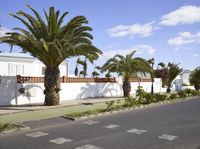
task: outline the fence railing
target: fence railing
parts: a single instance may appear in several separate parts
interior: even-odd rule
[[[60,78],[60,82],[63,83],[93,83],[91,82],[98,83],[104,83],[108,82],[112,83],[116,82],[116,79],[114,78],[81,78],[69,77],[63,76]],[[44,77],[35,77],[23,76],[17,75],[17,83],[44,83]],[[132,78],[128,81],[133,82],[150,82],[153,80],[149,79],[136,78]]]
[[[63,83],[90,83],[94,82],[97,83],[116,82],[116,79],[114,78],[76,78],[63,76],[63,77],[60,78],[60,82]],[[44,77],[35,77],[23,76],[17,75],[17,83],[44,83]]]

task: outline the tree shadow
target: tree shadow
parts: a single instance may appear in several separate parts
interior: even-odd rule
[[[94,84],[90,83],[86,83],[86,86],[81,88],[81,93],[80,93],[77,95],[77,99],[95,98],[100,97],[116,97],[118,94],[119,90],[116,88],[119,88],[116,83],[96,83]]]

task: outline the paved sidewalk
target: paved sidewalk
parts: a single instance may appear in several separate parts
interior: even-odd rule
[[[0,115],[4,115],[9,114],[22,112],[31,111],[35,111],[45,109],[49,109],[65,107],[70,106],[78,105],[83,104],[87,104],[98,103],[108,101],[116,100],[121,99],[125,99],[122,97],[114,97],[112,98],[108,97],[106,98],[93,98],[89,99],[73,100],[62,101],[61,100],[60,105],[56,106],[45,106],[41,104],[33,104],[27,105],[11,106],[0,106]]]

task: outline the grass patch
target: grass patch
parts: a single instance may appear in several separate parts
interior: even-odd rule
[[[94,115],[100,113],[105,112],[105,109],[98,109],[94,110],[81,112],[75,112],[66,114],[66,117],[69,118],[77,118],[90,115]]]

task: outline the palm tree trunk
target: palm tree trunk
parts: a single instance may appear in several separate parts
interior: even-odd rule
[[[123,87],[124,97],[130,97],[131,85],[131,83],[129,82],[130,81],[125,79],[123,82]]]
[[[53,68],[47,67],[45,71],[44,84],[45,88],[44,92],[45,96],[45,100],[44,104],[48,106],[58,105],[60,100],[59,92],[60,90],[60,72],[59,67]]]
[[[171,91],[170,87],[167,87],[167,93],[170,93]]]

